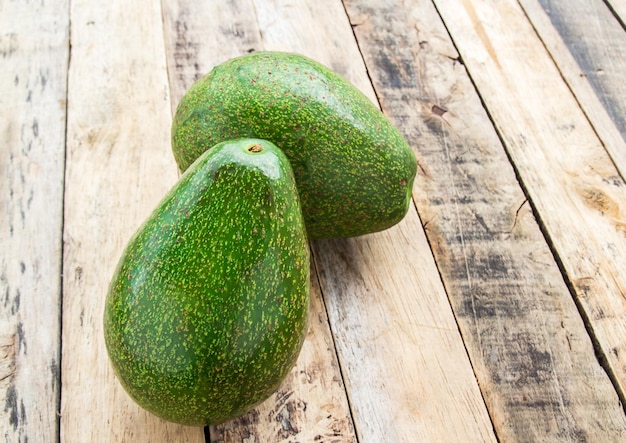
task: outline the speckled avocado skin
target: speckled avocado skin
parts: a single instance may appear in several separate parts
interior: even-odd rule
[[[178,105],[172,128],[172,143],[174,156],[180,169],[184,171],[206,149],[218,142],[239,137],[258,137],[272,141],[283,150],[291,163],[295,174],[309,238],[352,237],[386,229],[401,220],[408,210],[417,164],[414,154],[399,132],[370,100],[344,78],[315,61],[298,54],[278,52],[259,52],[232,59],[218,66],[191,86]]]
[[[277,147],[263,140],[238,140],[220,144],[205,152],[186,172],[130,240],[115,271],[106,300],[104,318],[105,340],[111,363],[122,385],[141,406],[167,420],[188,425],[203,425],[219,423],[242,414],[271,395],[291,369],[300,351],[307,328],[309,303],[309,249],[293,174],[287,159]]]

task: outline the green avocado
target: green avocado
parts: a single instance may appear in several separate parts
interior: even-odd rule
[[[309,299],[309,248],[292,170],[283,152],[270,142],[254,139],[242,139],[219,144],[204,153],[185,173],[130,240],[114,273],[106,299],[104,317],[105,342],[112,366],[122,385],[138,404],[166,420],[187,425],[205,425],[219,423],[242,414],[271,395],[290,371],[300,351],[308,325]]]
[[[313,60],[298,54],[278,52],[258,52],[232,59],[215,67],[192,85],[178,104],[172,127],[172,149],[179,169],[184,172],[205,149],[219,142],[239,137],[256,137],[272,141],[286,153],[294,171],[308,234],[311,239],[356,236],[383,230],[399,222],[408,210],[417,164],[414,154],[399,132],[371,101],[343,77]]]

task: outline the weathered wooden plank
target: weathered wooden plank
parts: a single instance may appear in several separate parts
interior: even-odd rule
[[[385,232],[347,240],[314,242],[314,256],[348,394],[359,441],[488,441],[494,439],[492,428],[440,279],[414,207],[399,226]],[[321,61],[347,77],[371,98],[375,97],[342,4],[336,0],[302,1],[257,1],[255,5],[266,49],[297,51]]]
[[[626,70],[626,33],[605,3],[601,0],[575,0],[571,1],[521,0],[520,3],[560,70],[614,162],[622,177],[626,177],[626,84],[623,80],[623,74]]]
[[[129,398],[115,378],[108,362],[102,331],[102,316],[106,291],[115,266],[128,239],[174,182],[177,174],[169,143],[169,129],[171,118],[163,40],[161,11],[158,2],[123,1],[91,2],[78,0],[71,3],[72,56],[69,74],[65,214],[64,238],[63,329],[61,439],[68,442],[109,441],[164,441],[205,442],[202,428],[187,428],[162,421],[139,407]]]
[[[0,438],[7,442],[54,441],[58,438],[58,412],[60,393],[60,340],[61,260],[63,213],[63,184],[65,145],[66,84],[69,48],[69,4],[64,0],[54,4],[0,1],[0,136],[0,211],[2,222],[0,233],[0,291],[2,298],[0,313],[0,401],[3,409],[0,415]]]
[[[370,74],[384,110],[398,125],[417,152],[421,167],[415,185],[414,197],[481,388],[500,441],[617,441],[626,431],[626,421],[614,388],[596,359],[591,341],[565,283],[536,222],[497,134],[431,1],[405,1],[349,0],[346,6]]]
[[[600,352],[622,398],[626,384],[626,274],[626,243],[624,217],[626,209],[626,195],[624,183],[543,45],[532,29],[518,3],[511,0],[492,3],[479,0],[437,1],[436,4],[471,76],[481,94],[528,194],[571,284],[578,303],[592,330]]]

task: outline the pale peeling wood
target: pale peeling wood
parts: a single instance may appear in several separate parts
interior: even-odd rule
[[[574,289],[577,300],[587,319],[622,398],[626,387],[626,275],[623,271],[626,267],[626,187],[547,52],[517,3],[512,0],[494,4],[477,0],[435,1],[435,3],[501,135],[534,206],[537,210]]]
[[[315,260],[350,401],[358,437],[360,442],[443,441],[489,441],[495,439],[490,421],[434,262],[414,207],[411,208],[406,218],[399,226],[385,232],[348,240],[314,242]],[[312,2],[303,1],[257,1],[256,8],[266,49],[300,52],[328,65],[348,78],[371,98],[375,98],[345,12],[339,1],[332,0]]]
[[[289,442],[294,441],[339,443],[356,442],[348,405],[323,302],[313,266],[312,267],[311,298],[311,314],[308,333],[298,360],[288,377],[273,396],[249,413],[228,423],[211,428],[211,441],[216,443],[261,442]]]
[[[110,279],[126,242],[176,180],[176,167],[170,151],[169,132],[171,117],[164,52],[161,13],[158,2],[109,1],[97,3],[77,0],[71,3],[72,56],[69,73],[64,255],[61,440],[67,442],[204,442],[203,428],[183,427],[165,422],[143,410],[130,399],[114,376],[105,349],[102,327],[104,302]]]
[[[0,215],[2,227],[0,231],[0,292],[2,299],[0,310],[0,437],[6,442],[55,441],[58,437],[58,406],[60,391],[60,303],[63,185],[65,146],[65,107],[67,71],[69,48],[69,5],[65,0],[52,4],[0,1],[0,116]]]
[[[418,154],[420,167],[414,190],[414,197],[453,307],[498,437],[500,441],[616,441],[626,436],[626,421],[614,387],[596,359],[592,345],[580,315],[531,211],[499,139],[431,1],[351,1],[346,6],[369,71],[386,113],[396,122]]]
[[[356,440],[348,403],[319,287],[315,279],[316,271],[312,268],[311,316],[310,329],[297,363],[276,394],[261,405],[242,417],[221,425],[210,427],[211,442],[234,442],[247,441],[268,442],[309,441],[352,442]],[[254,14],[255,7],[252,2],[238,1],[223,5],[211,1],[189,2],[163,0],[165,30],[169,73],[173,101],[178,101],[194,80],[210,71],[214,66],[230,58],[245,54],[251,51],[264,49],[260,30]]]
[[[261,38],[256,18],[253,0],[205,1],[162,0],[163,15],[170,81],[172,109],[173,113],[180,99],[193,82],[210,71],[214,66],[231,58],[260,49],[262,45]]]
[[[571,88],[614,162],[622,177],[626,177],[626,83],[623,79],[626,68],[626,32],[602,0],[521,0],[520,3],[555,61],[560,71]]]

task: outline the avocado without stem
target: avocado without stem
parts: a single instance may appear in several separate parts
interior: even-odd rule
[[[235,58],[215,67],[206,75],[193,84],[178,104],[172,127],[172,149],[179,168],[183,172],[209,147],[219,142],[240,137],[256,137],[272,141],[286,154],[294,171],[309,238],[350,237],[383,230],[399,222],[408,210],[417,164],[414,154],[399,132],[373,103],[353,85],[340,75],[311,59],[298,54],[278,52],[258,52]]]
[[[221,143],[202,154],[188,169],[132,238],[123,253],[111,282],[105,305],[104,321],[105,341],[112,366],[120,382],[135,401],[148,410],[167,420],[188,425],[203,425],[219,423],[242,414],[271,395],[290,371],[300,351],[307,328],[309,303],[309,248],[292,170],[284,154],[273,144],[263,140],[245,139]]]

